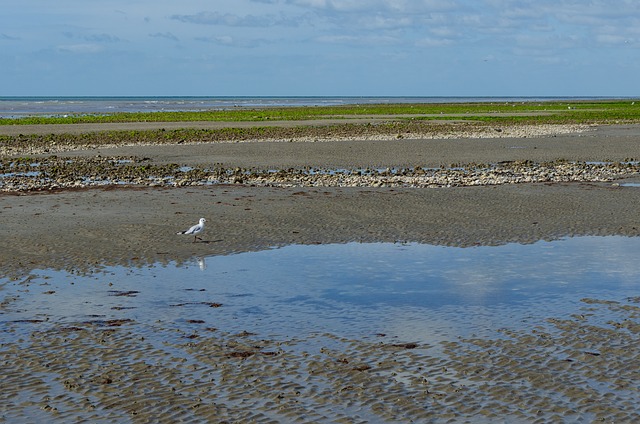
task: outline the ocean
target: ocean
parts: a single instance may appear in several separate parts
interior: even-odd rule
[[[167,97],[0,97],[0,118],[11,119],[37,115],[44,116],[57,116],[71,114],[103,114],[123,112],[193,111],[210,110],[220,110],[236,108],[290,107],[347,105],[354,104],[420,103],[502,102],[558,101],[563,100],[602,100],[606,98],[592,97],[348,97],[333,96],[323,97],[203,97],[185,97],[169,96]]]

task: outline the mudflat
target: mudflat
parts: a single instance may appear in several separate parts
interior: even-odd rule
[[[86,271],[104,264],[145,264],[160,261],[183,261],[192,257],[255,250],[290,244],[394,241],[407,241],[458,246],[489,245],[517,242],[529,243],[539,240],[581,235],[640,235],[637,210],[640,203],[639,187],[616,186],[609,183],[565,183],[424,189],[402,188],[306,188],[252,187],[229,185],[206,187],[156,188],[106,188],[70,190],[25,195],[3,194],[1,211],[4,248],[0,254],[3,274],[10,275],[36,268],[77,269]],[[208,221],[204,243],[190,243],[191,239],[176,237],[176,231],[183,230],[196,223],[200,217],[205,217]]]
[[[30,322],[8,322],[0,351],[3,364],[12,364],[0,403],[0,416],[26,421],[34,417],[62,422],[77,416],[93,420],[191,420],[267,422],[280,421],[352,422],[353,416],[391,422],[402,420],[453,422],[462,418],[489,422],[506,417],[528,421],[583,417],[627,421],[638,418],[638,409],[626,395],[604,396],[570,384],[587,375],[626,391],[637,361],[638,309],[634,302],[616,311],[626,314],[620,321],[625,331],[587,325],[585,318],[559,322],[542,337],[532,330],[512,334],[512,343],[501,339],[474,339],[446,342],[441,358],[422,353],[412,341],[346,340],[335,334],[303,335],[286,343],[271,341],[262,335],[202,331],[198,340],[162,343],[142,343],[151,330],[130,320],[66,323],[45,322],[36,313]],[[574,181],[446,186],[423,188],[404,186],[317,186],[298,184],[261,185],[242,183],[152,187],[136,184],[0,192],[0,271],[4,287],[17,281],[24,290],[15,298],[5,298],[0,306],[0,314],[20,307],[20,297],[37,296],[30,281],[32,271],[54,269],[85,275],[110,264],[138,267],[159,263],[188,262],[194,258],[259,250],[283,245],[358,242],[414,242],[463,247],[523,243],[586,235],[640,237],[640,176],[633,172],[602,180],[585,177]],[[640,158],[640,125],[584,127],[578,131],[549,128],[543,134],[517,133],[504,129],[478,137],[467,134],[425,138],[346,137],[338,139],[264,140],[168,145],[114,145],[36,153],[42,157],[145,156],[152,164],[173,163],[183,166],[222,163],[226,167],[284,170],[291,168],[369,168],[528,161],[634,162]],[[564,353],[574,349],[579,358],[544,365],[537,353],[549,350],[549,339]],[[174,234],[196,223],[201,216],[207,218],[207,229],[199,242]],[[335,344],[338,339],[345,351],[307,355],[298,346]],[[614,307],[605,300],[589,300],[591,314]],[[531,390],[516,395],[510,382],[527,380]],[[465,390],[466,376],[474,372],[483,383]],[[563,393],[570,401],[555,403],[546,393]],[[589,347],[610,339],[610,348],[595,352]],[[157,324],[157,334],[170,331],[171,324]],[[188,357],[185,365],[167,354]],[[388,375],[407,375],[403,384]],[[316,385],[318,377],[328,382],[328,388]],[[416,379],[426,369],[428,382]],[[206,373],[215,371],[216,380],[206,379]],[[25,334],[23,325],[35,326]],[[66,358],[75,358],[72,367]]]
[[[412,187],[322,187],[286,185],[261,187],[248,184],[221,184],[178,187],[117,186],[0,193],[3,248],[0,254],[4,274],[36,267],[86,267],[101,263],[127,263],[133,259],[140,261],[186,259],[190,256],[234,252],[295,243],[321,243],[357,241],[412,241],[452,245],[494,244],[588,234],[638,235],[640,188],[620,185],[620,180],[592,181],[586,180],[562,183],[502,184],[416,189]],[[555,160],[605,162],[640,159],[640,125],[594,126],[574,132],[561,127],[538,136],[505,137],[506,130],[493,138],[472,137],[416,139],[376,139],[374,132],[366,139],[312,142],[306,139],[289,142],[275,141],[225,142],[171,145],[116,145],[47,153],[39,156],[144,156],[152,164],[174,163],[183,166],[217,163],[232,167],[282,170],[305,167],[322,169],[436,166],[474,162],[531,161],[535,163]],[[192,245],[175,238],[175,232],[196,223],[201,216],[209,219],[207,242]],[[640,177],[632,173],[623,181],[634,181]],[[22,132],[36,131],[28,125]]]

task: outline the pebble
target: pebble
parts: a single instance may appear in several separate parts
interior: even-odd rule
[[[191,168],[186,170],[177,164],[154,165],[148,158],[126,157],[67,157],[49,156],[36,159],[14,156],[43,153],[53,154],[99,146],[108,147],[103,140],[84,140],[93,136],[89,133],[76,140],[69,136],[56,141],[45,138],[18,137],[11,143],[4,143],[0,149],[0,191],[9,192],[34,191],[116,185],[163,187],[176,187],[221,184],[240,184],[254,186],[299,187],[409,187],[426,188],[579,181],[586,182],[608,182],[640,173],[638,163],[603,163],[593,164],[563,161],[548,163],[533,163],[529,161],[502,162],[497,164],[471,164],[437,168],[367,169],[338,170],[332,169],[291,169],[271,170],[211,167]],[[593,127],[586,125],[527,125],[509,126],[499,129],[486,125],[466,123],[407,127],[402,133],[402,138],[439,139],[462,138],[530,137],[586,132]],[[375,140],[396,139],[399,132],[385,133],[384,129],[369,127],[340,126],[329,128],[308,128],[293,137],[229,140],[227,142],[280,142],[323,142],[360,139]],[[150,144],[147,139],[137,142],[133,138],[113,145]],[[194,135],[193,143],[204,142]],[[226,141],[215,138],[216,143]]]
[[[462,167],[448,168],[421,168],[348,170],[320,169],[307,170],[299,169],[272,170],[209,168],[194,169],[184,172],[176,165],[149,165],[144,158],[122,157],[68,158],[40,158],[38,163],[22,163],[4,159],[0,167],[0,191],[9,192],[48,190],[63,188],[78,188],[113,185],[163,187],[211,185],[216,184],[241,184],[253,186],[286,187],[408,187],[423,188],[477,186],[487,186],[505,184],[574,182],[609,182],[622,178],[639,175],[640,163],[598,163],[572,162],[563,160],[549,163],[536,163],[528,161],[503,162],[496,164],[468,164]]]

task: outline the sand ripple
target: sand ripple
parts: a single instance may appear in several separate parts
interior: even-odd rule
[[[93,422],[276,422],[456,422],[473,416],[473,422],[515,421],[519,422],[586,421],[634,422],[640,419],[637,403],[640,362],[638,352],[640,308],[638,298],[615,302],[583,298],[584,307],[574,315],[532,322],[527,329],[505,329],[497,339],[474,337],[429,345],[418,342],[405,342],[380,334],[355,340],[328,333],[316,334],[275,341],[252,333],[227,333],[193,323],[181,328],[145,325],[126,320],[110,325],[95,320],[64,325],[42,321],[6,323],[0,353],[3,369],[3,390],[0,394],[0,415],[12,422],[83,420]]]

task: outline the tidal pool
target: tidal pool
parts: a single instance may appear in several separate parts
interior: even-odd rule
[[[133,319],[137,322],[171,322],[178,326],[186,320],[200,320],[228,331],[250,331],[273,337],[290,337],[302,332],[335,331],[351,336],[375,333],[389,333],[411,340],[421,340],[434,331],[442,331],[450,337],[460,333],[491,331],[508,324],[513,325],[529,316],[548,316],[565,312],[585,297],[620,299],[638,294],[640,286],[640,238],[614,237],[582,237],[525,245],[515,244],[466,248],[446,247],[408,243],[384,244],[295,245],[264,251],[200,258],[189,263],[162,265],[140,268],[112,267],[86,277],[58,271],[38,270],[22,282],[4,282],[4,297],[20,299],[1,310],[2,321],[45,319],[54,322],[72,322],[92,317],[104,319]]]
[[[583,237],[533,243],[461,248],[405,243],[388,244],[292,245],[264,251],[200,258],[182,264],[170,263],[139,268],[109,267],[90,275],[39,269],[19,280],[0,279],[0,358],[6,367],[6,388],[0,396],[0,417],[15,422],[85,420],[94,422],[150,420],[161,422],[219,419],[261,422],[296,420],[303,422],[396,422],[400,421],[453,422],[471,417],[471,422],[571,420],[632,420],[639,417],[637,379],[640,288],[640,237]]]

